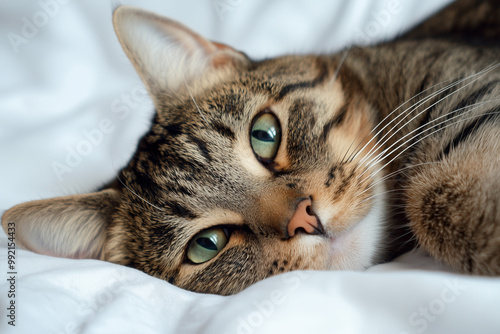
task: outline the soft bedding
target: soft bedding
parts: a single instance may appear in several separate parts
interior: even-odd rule
[[[225,297],[187,292],[133,269],[95,260],[74,260],[49,257],[18,249],[9,253],[7,236],[0,232],[0,269],[3,275],[0,284],[0,333],[396,333],[500,333],[500,278],[484,278],[459,275],[433,261],[426,254],[416,251],[363,272],[293,272],[266,279],[233,296]],[[154,109],[142,85],[119,46],[112,29],[111,16],[115,1],[24,0],[0,2],[0,204],[0,213],[20,202],[93,190],[108,181],[131,155],[140,136],[147,128]],[[353,43],[372,43],[392,37],[417,23],[446,4],[449,0],[327,1],[286,0],[138,1],[127,0],[121,3],[145,8],[173,18],[212,39],[234,46],[256,59],[280,54],[337,51]]]

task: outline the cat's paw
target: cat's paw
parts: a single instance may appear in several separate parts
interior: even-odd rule
[[[443,163],[433,165],[414,177],[408,192],[407,213],[411,222],[411,227],[417,238],[420,245],[436,258],[445,262],[461,272],[484,275],[500,275],[500,195],[498,191],[500,187],[500,182],[496,176],[495,170],[478,168],[474,169],[465,169],[457,165]]]

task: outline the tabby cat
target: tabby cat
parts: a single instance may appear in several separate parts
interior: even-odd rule
[[[117,7],[112,18],[119,41],[146,86],[157,110],[150,130],[143,136],[132,159],[118,174],[117,179],[97,192],[30,202],[13,207],[2,216],[4,230],[15,224],[17,246],[52,256],[99,259],[133,267],[188,290],[230,295],[264,278],[292,270],[361,270],[390,259],[409,247],[418,246],[460,272],[484,275],[500,275],[500,4],[498,0],[456,2],[397,40],[370,47],[356,48],[334,55],[287,56],[257,61],[225,45],[207,40],[177,22],[131,7]]]

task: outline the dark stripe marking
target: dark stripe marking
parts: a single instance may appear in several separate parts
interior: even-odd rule
[[[496,107],[491,109],[481,116],[473,121],[467,126],[460,131],[450,143],[443,149],[439,159],[444,159],[448,155],[452,149],[455,149],[458,145],[472,136],[483,126],[494,120],[499,116],[498,112],[500,112],[500,107]]]
[[[425,112],[420,121],[417,128],[418,128],[428,123],[431,119],[433,112],[441,105],[439,104],[445,101],[443,100],[455,91],[457,86],[454,86],[447,89],[438,95],[438,97],[431,103],[432,107],[428,107],[427,111]],[[425,131],[425,127],[423,127],[418,131],[418,135],[414,137],[417,138],[419,137],[421,132]],[[442,102],[437,102],[437,101],[441,101]],[[418,104],[420,101],[416,103]]]
[[[200,152],[204,157],[207,161],[211,161],[212,159],[210,155],[210,153],[205,142],[202,140],[190,134],[189,137],[191,141],[192,142],[197,145]]]
[[[475,91],[471,94],[460,101],[453,110],[454,110],[453,114],[459,109],[463,108],[469,105],[473,104],[477,102],[481,99],[487,94],[491,93],[491,92],[500,82],[500,81],[493,81]]]
[[[338,168],[343,168],[340,166],[334,166],[329,170],[325,184],[326,187],[330,187],[333,180],[335,180],[335,174]]]
[[[166,204],[166,208],[167,206],[169,210],[169,214],[184,218],[193,219],[197,218],[197,215],[184,206],[183,206],[177,202],[167,202]]]
[[[339,110],[337,114],[323,126],[323,130],[320,138],[321,138],[322,142],[325,142],[332,128],[341,125],[344,119],[348,109],[348,105],[344,104]]]
[[[136,175],[136,180],[137,184],[136,188],[141,195],[142,197],[153,198],[154,198],[154,194],[156,193],[158,188],[159,188],[157,183],[146,173],[140,172],[136,172],[135,177]]]
[[[282,100],[285,96],[294,91],[298,89],[305,88],[312,88],[321,83],[328,77],[328,69],[326,64],[318,59],[319,73],[317,77],[311,81],[307,81],[290,84],[283,87],[279,93],[276,99],[278,101]]]
[[[332,199],[333,200],[335,200],[342,196],[345,192],[347,187],[350,183],[353,177],[354,177],[354,173],[350,173],[348,176],[343,178],[342,182],[338,188],[336,190]]]
[[[438,97],[430,104],[434,106],[428,108],[421,118],[416,128],[417,129],[416,133],[413,137],[413,142],[409,143],[409,147],[408,152],[406,155],[407,157],[411,157],[416,150],[417,146],[413,144],[419,140],[423,132],[429,128],[423,125],[425,125],[431,121],[434,112],[441,103],[435,103],[444,98],[457,89],[453,86],[440,93]],[[420,101],[416,103],[418,104],[420,102]],[[445,100],[441,101],[442,102]]]
[[[212,125],[213,129],[219,133],[221,135],[227,138],[232,141],[235,140],[235,133],[227,126],[219,122],[213,122]]]
[[[181,194],[187,196],[192,196],[194,195],[193,191],[186,187],[182,186],[177,182],[173,183],[165,183],[161,185],[162,189],[163,190],[164,190],[168,193],[173,193],[178,195]]]
[[[171,137],[176,137],[183,133],[182,128],[182,124],[178,123],[172,123],[174,124],[169,124],[166,126],[164,126],[165,129]]]
[[[423,92],[425,89],[425,87],[429,85],[429,79],[430,73],[427,73],[424,77],[421,84],[419,91],[419,93]]]

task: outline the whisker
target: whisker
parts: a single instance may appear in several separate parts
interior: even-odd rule
[[[478,77],[478,78],[465,85],[459,89],[452,93],[451,93],[435,102],[423,110],[418,113],[399,128],[403,128],[429,109],[451,96],[457,93],[469,85],[480,79],[482,77]],[[387,138],[379,145],[383,145],[398,133],[398,131],[396,131]],[[383,152],[379,153],[375,158],[370,161],[372,161],[379,158],[382,155],[389,149],[387,147]],[[362,162],[366,161],[373,153],[364,157]],[[465,107],[458,109],[452,112],[454,112],[468,107],[470,106],[465,106]],[[401,123],[401,122],[404,118],[401,121],[394,125],[394,128]],[[443,116],[439,117],[438,118],[438,119],[442,117]],[[432,121],[428,123],[426,123],[428,124],[432,122]],[[392,147],[394,144],[390,146]],[[426,124],[423,125],[424,127]],[[387,135],[390,131],[386,134]]]
[[[382,192],[376,193],[368,197],[367,198],[360,201],[359,204],[361,204],[365,202],[373,199],[374,198],[391,193],[398,192],[402,192],[405,190],[403,189],[390,189],[392,190],[387,190]]]
[[[330,84],[336,80],[340,72],[340,70],[346,59],[348,54],[352,47],[351,45],[349,48],[343,51],[343,54],[341,59],[338,64],[336,69],[332,77],[329,82],[329,84]],[[346,152],[344,155],[344,156],[340,162],[337,161],[336,165],[337,164],[343,164],[344,159],[346,154],[347,154],[347,150]]]
[[[459,117],[467,113],[470,113],[483,105],[490,103],[496,102],[500,101],[500,99],[494,99],[473,104],[451,111],[425,124],[418,127],[396,141],[368,163],[369,164],[373,165],[387,158],[397,150],[412,140],[416,138],[416,136],[412,136],[396,148],[391,150],[390,149],[400,141],[418,131],[428,125],[435,122],[440,119],[448,116],[461,110],[471,108],[470,110],[447,119],[432,126],[428,129],[423,131],[424,132],[432,129],[440,125],[450,121]],[[390,151],[386,153],[389,149]]]
[[[206,124],[209,125],[209,123],[205,116],[201,111],[201,110],[198,105],[194,98],[194,97],[191,91],[187,82],[186,81],[184,76],[183,75],[183,80],[185,84],[187,90],[189,94],[191,99],[195,105],[199,113]]]
[[[405,233],[394,238],[393,241],[396,241],[409,235],[412,235],[410,239],[406,241],[403,245],[399,245],[402,246],[404,246],[409,243],[417,241],[417,239],[412,230],[411,229]],[[409,226],[403,226],[400,228],[410,228],[409,224],[406,224]]]
[[[145,199],[140,196],[131,189],[120,179],[119,175],[117,175],[117,178],[122,185],[129,191],[138,198],[155,208],[161,211],[163,211],[165,210],[151,203]]]
[[[333,76],[329,83],[334,82],[337,78],[339,74],[341,68],[344,63],[344,62],[352,47],[351,45],[348,49],[344,50],[342,57],[338,64]]]
[[[500,66],[500,63],[499,63],[463,79],[459,80],[454,83],[447,86],[441,89],[408,108],[392,120],[377,133],[374,138],[379,135],[382,130],[383,130],[394,121],[404,114],[407,114],[402,118],[385,134],[381,137],[379,141],[387,136],[409,115],[411,111],[415,110],[434,97],[450,88],[458,85],[469,79],[476,77],[475,79],[430,105],[430,106],[424,109],[403,125],[398,128],[401,129],[430,108],[434,106],[445,99],[457,93],[461,90],[477,81],[489,72],[495,69]],[[363,163],[373,155],[373,148],[361,159],[360,163]],[[386,138],[384,142],[379,145],[385,144],[389,140],[398,132],[396,131]]]
[[[429,90],[447,82],[456,79],[449,79],[451,80],[446,80],[440,83],[436,84],[413,96],[401,104],[380,121],[370,132],[369,135],[373,133],[384,121],[410,101],[416,98]],[[357,154],[366,148],[367,145],[375,138],[388,126],[398,118],[412,108],[415,104],[401,112],[401,114],[396,117],[388,123],[374,135],[372,139],[365,144],[362,148],[355,153],[351,160],[354,159]],[[433,93],[426,98],[427,99],[431,98],[437,95],[441,92],[453,86],[453,84],[451,84]],[[363,142],[368,136],[367,134],[361,142]],[[368,154],[373,150],[371,150],[366,154]],[[459,84],[456,81],[455,84]]]
[[[330,83],[336,80],[339,74],[341,68],[344,63],[346,58],[350,51],[352,47],[353,46],[348,46],[350,47],[345,50],[344,51],[341,60],[340,60],[338,65],[331,80],[330,79]],[[354,144],[355,140],[356,139],[354,139],[346,151],[339,164],[343,164],[344,162],[344,160],[347,154],[350,150],[351,146]]]
[[[405,118],[409,113],[444,91],[457,85],[476,76],[481,76],[486,73],[495,69],[500,66],[500,62],[496,64],[493,64],[484,69],[479,72],[462,79],[457,80],[433,93],[428,96],[421,101],[414,104],[408,108],[403,111],[393,119],[389,122],[374,135],[372,139],[365,144],[361,149],[357,151],[353,158],[351,160],[353,159],[370,144],[371,141],[379,136],[381,132],[400,117],[406,114],[397,124],[393,125],[393,128],[380,138],[380,140],[384,138]],[[374,132],[385,120],[407,103],[411,100],[417,97],[427,91],[450,80],[446,80],[441,83],[434,85],[423,91],[415,95],[402,104],[390,113],[374,127],[370,134]],[[372,155],[371,153],[375,147],[366,154],[360,162],[361,163],[365,161]],[[476,78],[473,82],[477,81],[480,78]]]
[[[129,191],[138,198],[155,208],[161,211],[163,211],[165,210],[161,208],[157,206],[156,206],[140,196],[130,188],[121,180],[119,176],[119,172],[117,172],[116,175],[116,177],[121,184]],[[117,170],[114,164],[113,159],[111,159],[111,164],[114,170]],[[130,204],[132,204],[131,202]]]
[[[440,162],[434,161],[430,162],[427,162],[410,165],[395,171],[386,175],[380,179],[379,179],[375,181],[368,187],[360,193],[357,195],[361,196],[364,193],[380,183],[384,182],[394,176],[400,173],[404,173],[404,171],[409,169],[418,167],[424,165],[435,164]]]
[[[458,84],[462,81],[456,81],[449,85],[444,87],[424,98],[423,100],[413,104],[402,112],[389,122],[373,136],[373,138],[369,141],[360,149],[356,150],[366,138],[376,130],[384,121],[408,102],[429,90],[450,80],[446,80],[441,83],[436,84],[417,94],[410,98],[400,105],[385,117],[371,130],[369,134],[364,137],[356,147],[352,154],[349,156],[348,161],[352,161],[362,151],[369,145],[371,141],[377,137],[388,126],[406,113],[407,114],[414,110],[431,99],[453,86]],[[363,159],[359,162],[362,163],[369,157],[373,154],[372,151],[377,148],[377,144],[380,148],[381,145],[376,140],[373,148],[369,150]],[[379,139],[382,140],[388,134],[393,130],[389,130],[389,131]],[[462,80],[467,80],[465,79],[459,79]]]
[[[446,125],[442,128],[438,129],[419,139],[419,140],[412,144],[407,147],[398,154],[378,170],[374,173],[374,175],[378,173],[379,171],[383,169],[389,164],[402,154],[407,150],[426,138],[432,135],[437,132],[442,130],[448,127],[459,123],[468,120],[483,116],[488,115],[500,114],[500,111],[496,112],[494,112],[486,113],[469,117]],[[438,124],[437,125],[444,123],[445,121]],[[457,117],[461,116],[459,115],[460,116],[455,116]],[[429,130],[428,128],[426,131]],[[415,138],[410,139],[411,140]]]
[[[343,159],[345,159],[347,155],[350,150],[350,149],[354,143],[356,139],[356,137],[349,146],[341,160],[340,164],[344,164],[345,162],[345,160]]]

